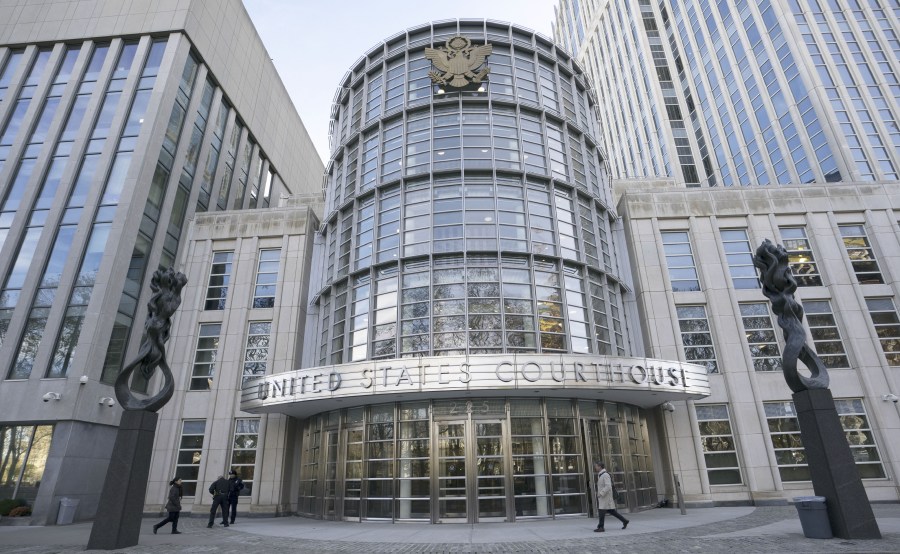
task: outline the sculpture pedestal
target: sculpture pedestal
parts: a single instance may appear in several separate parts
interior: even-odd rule
[[[801,437],[805,451],[815,494],[826,498],[826,505],[833,536],[845,539],[880,539],[881,535],[846,439],[845,433],[838,417],[831,392],[827,389],[811,389],[792,394],[800,426]]]
[[[87,548],[105,550],[122,549],[138,544],[154,440],[159,415],[154,412],[126,410],[122,416],[113,451]]]

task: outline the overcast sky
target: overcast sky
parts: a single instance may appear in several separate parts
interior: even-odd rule
[[[324,163],[328,158],[328,125],[331,102],[340,80],[353,63],[374,46],[386,38],[415,25],[443,19],[475,18],[508,21],[527,27],[550,37],[556,0],[367,0],[243,0],[246,7]]]

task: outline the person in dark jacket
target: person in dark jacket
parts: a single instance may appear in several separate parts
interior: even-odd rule
[[[176,477],[169,483],[170,487],[168,494],[168,500],[164,508],[168,511],[168,517],[157,524],[153,525],[153,533],[157,534],[158,529],[170,522],[172,523],[172,534],[182,534],[177,530],[177,526],[181,509],[181,499],[183,495],[182,488],[182,479]]]
[[[236,517],[236,509],[240,492],[244,487],[243,481],[239,478],[235,470],[233,469],[229,471],[229,480],[230,486],[228,498],[230,509],[230,523],[234,525]]]
[[[209,487],[209,492],[213,495],[213,499],[207,528],[212,527],[218,509],[221,505],[222,515],[222,524],[226,527],[230,526],[227,520],[228,510],[228,495],[230,488],[230,482],[221,474],[216,481]]]

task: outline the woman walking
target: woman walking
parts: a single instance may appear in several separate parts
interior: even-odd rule
[[[156,534],[159,528],[170,522],[172,523],[172,534],[182,534],[177,529],[178,521],[181,509],[182,487],[182,479],[176,477],[169,483],[170,487],[168,495],[168,501],[165,508],[168,512],[168,517],[157,524],[153,525],[153,533]]]
[[[611,476],[607,471],[604,463],[598,461],[594,463],[594,471],[598,473],[597,478],[597,506],[599,517],[598,527],[593,531],[600,532],[605,532],[604,522],[606,514],[608,513],[617,518],[623,523],[622,529],[626,529],[630,521],[620,514],[616,509],[615,491]]]

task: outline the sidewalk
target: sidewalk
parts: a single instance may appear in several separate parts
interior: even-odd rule
[[[578,552],[661,552],[766,552],[812,553],[825,552],[900,552],[900,504],[873,506],[884,539],[879,541],[858,541],[806,539],[793,506],[692,509],[683,517],[677,509],[658,509],[627,515],[631,521],[627,530],[622,530],[617,520],[607,517],[607,533],[593,533],[597,520],[582,517],[509,523],[458,524],[376,523],[331,522],[294,517],[263,519],[239,518],[233,527],[207,529],[205,517],[184,518],[180,525],[181,535],[171,535],[168,526],[153,536],[151,526],[159,519],[145,519],[139,545],[122,551],[136,554],[174,552],[192,553],[241,554],[280,552],[343,553],[500,552],[543,553]],[[0,551],[41,554],[83,552],[90,533],[91,522],[66,526],[32,527],[0,527]]]

